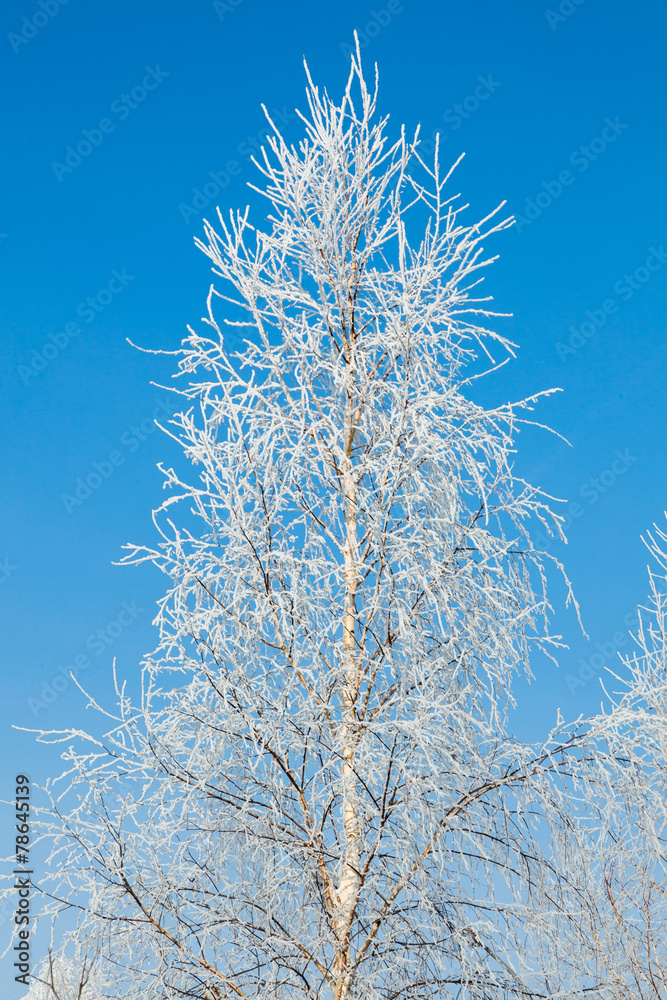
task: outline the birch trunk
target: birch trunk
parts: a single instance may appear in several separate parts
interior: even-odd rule
[[[342,799],[344,846],[337,896],[338,905],[335,924],[336,948],[334,971],[336,983],[334,1000],[347,1000],[350,983],[349,970],[352,926],[360,888],[361,836],[355,770],[355,755],[358,721],[356,714],[359,673],[356,639],[357,621],[357,594],[360,576],[357,529],[357,494],[353,456],[357,425],[355,398],[355,344],[354,311],[352,306],[347,332],[344,328],[347,378],[343,434],[342,480],[344,509],[345,539],[343,549],[345,589],[343,615],[343,665],[341,744]]]

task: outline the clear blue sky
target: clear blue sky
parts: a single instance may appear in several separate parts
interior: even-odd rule
[[[115,568],[124,541],[153,542],[150,512],[163,499],[157,461],[174,462],[174,445],[152,427],[166,395],[149,384],[169,379],[174,361],[139,353],[126,342],[173,349],[202,314],[211,271],[192,243],[216,205],[265,207],[244,184],[255,177],[249,157],[263,130],[262,101],[283,121],[290,141],[301,136],[293,108],[304,105],[304,54],[316,81],[338,97],[346,79],[353,28],[361,30],[365,67],[380,66],[380,107],[395,129],[421,121],[424,135],[442,130],[445,160],[467,153],[453,183],[479,218],[505,198],[521,224],[488,247],[501,255],[487,281],[500,309],[515,314],[497,327],[520,345],[519,358],[486,384],[483,399],[502,402],[555,386],[563,388],[535,413],[573,443],[531,430],[519,436],[518,470],[574,506],[569,546],[552,545],[573,581],[590,641],[581,636],[573,616],[562,612],[562,588],[554,580],[556,623],[571,644],[558,669],[536,660],[536,683],[518,686],[517,732],[538,739],[560,705],[565,716],[596,710],[599,668],[585,684],[567,683],[594,654],[610,662],[626,617],[647,593],[646,554],[639,536],[666,508],[665,318],[667,302],[666,119],[664,46],[667,12],[662,3],[597,0],[558,3],[487,0],[388,0],[180,2],[5,0],[0,18],[2,129],[0,241],[4,510],[0,532],[1,659],[5,693],[0,747],[5,765],[2,798],[9,797],[14,773],[24,770],[37,782],[60,767],[54,748],[40,748],[10,725],[83,725],[88,717],[71,682],[35,720],[29,704],[78,656],[89,689],[107,699],[113,655],[125,677],[136,677],[139,658],[156,644],[151,621],[164,580],[153,568]],[[71,501],[78,480],[96,473],[100,484],[79,503]]]

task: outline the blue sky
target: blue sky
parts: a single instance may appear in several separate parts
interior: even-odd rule
[[[4,108],[0,235],[4,512],[0,534],[1,661],[5,694],[0,747],[5,764],[2,798],[10,798],[14,773],[26,770],[37,783],[60,768],[56,750],[10,727],[84,725],[83,699],[66,678],[67,666],[78,663],[82,680],[101,698],[110,697],[112,657],[124,675],[135,678],[140,657],[156,643],[151,621],[164,581],[152,567],[117,568],[123,543],[154,540],[150,512],[163,498],[157,463],[175,461],[174,445],[153,427],[169,407],[168,395],[149,383],[168,381],[174,361],[137,352],[126,341],[171,350],[202,314],[210,277],[208,261],[192,244],[216,206],[253,206],[257,220],[266,209],[245,182],[257,180],[249,156],[262,140],[264,102],[293,142],[301,135],[294,107],[305,107],[303,55],[316,81],[338,97],[346,80],[353,29],[361,31],[364,67],[380,66],[380,111],[391,115],[390,130],[421,123],[424,137],[441,130],[444,161],[467,154],[452,183],[480,218],[505,198],[520,224],[488,245],[500,258],[486,278],[499,310],[514,313],[497,328],[520,345],[519,356],[479,390],[487,402],[503,402],[556,386],[565,390],[543,402],[535,415],[572,442],[530,429],[518,436],[517,470],[569,504],[569,545],[551,544],[573,582],[589,639],[582,636],[554,578],[555,625],[570,643],[558,669],[536,659],[536,682],[518,685],[517,733],[539,739],[559,707],[569,717],[598,707],[600,667],[631,646],[624,638],[634,609],[647,595],[646,554],[639,537],[666,509],[665,320],[667,301],[664,44],[667,13],[663,5],[605,0],[500,3],[496,0],[291,1],[239,0],[224,2],[6,0],[2,10],[0,83]],[[34,717],[34,704],[59,676],[57,698]],[[75,495],[77,482],[93,474],[94,489]]]

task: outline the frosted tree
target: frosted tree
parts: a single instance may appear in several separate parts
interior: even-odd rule
[[[79,967],[61,955],[54,956],[50,950],[48,956],[40,965],[38,971],[30,975],[30,983],[28,991],[24,996],[24,1000],[96,1000],[97,995],[92,989],[90,982],[90,969],[85,962]]]
[[[655,526],[645,540],[654,567],[649,569],[650,594],[648,604],[640,606],[634,653],[620,657],[617,667],[608,667],[601,682],[606,689],[620,688],[607,697],[611,708],[606,717],[595,720],[598,737],[617,749],[616,758],[625,773],[615,775],[616,794],[611,802],[608,793],[598,802],[596,835],[598,850],[593,852],[586,875],[586,901],[581,920],[590,966],[597,966],[599,979],[606,984],[606,995],[615,1000],[663,1000],[667,995],[667,734],[667,576],[667,534]],[[655,571],[656,562],[663,572]],[[589,806],[595,802],[589,795]]]
[[[53,845],[51,878],[42,880],[44,915],[78,914],[77,927],[63,932],[66,947],[92,970],[96,997],[391,1000],[455,997],[571,996],[599,986],[595,971],[583,970],[570,942],[581,930],[589,829],[572,818],[597,780],[625,780],[615,747],[592,750],[606,723],[557,727],[540,747],[522,746],[507,729],[514,676],[530,670],[530,651],[558,648],[547,624],[546,559],[530,542],[533,526],[561,530],[545,495],[512,472],[515,435],[538,397],[489,409],[474,401],[475,380],[512,354],[513,345],[486,326],[496,315],[480,292],[487,240],[511,224],[493,212],[471,225],[446,173],[420,157],[417,136],[390,141],[355,56],[339,107],[308,80],[308,111],[299,148],[287,146],[276,128],[258,165],[270,213],[265,229],[252,226],[248,211],[219,216],[200,244],[217,276],[200,333],[192,329],[177,354],[183,410],[166,427],[199,475],[163,468],[169,496],[156,513],[158,547],[129,546],[126,562],[150,560],[165,572],[170,586],[158,609],[159,647],[145,660],[140,704],[116,681],[117,709],[98,708],[107,731],[43,733],[40,739],[65,742],[66,773],[48,787],[52,808],[43,828]]]

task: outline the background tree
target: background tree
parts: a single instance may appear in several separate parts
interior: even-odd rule
[[[51,881],[44,879],[45,913],[79,912],[77,930],[64,933],[79,968],[86,962],[97,997],[329,998],[336,1000],[575,995],[598,984],[572,943],[581,937],[589,831],[572,817],[572,783],[586,791],[625,780],[617,748],[601,751],[595,742],[603,724],[558,726],[541,747],[523,746],[507,730],[513,676],[530,671],[529,650],[559,645],[548,632],[545,558],[530,543],[533,523],[559,530],[545,495],[513,474],[514,437],[537,397],[488,409],[471,399],[474,381],[514,346],[482,324],[494,316],[476,290],[488,263],[482,242],[511,224],[492,213],[470,226],[439,165],[422,162],[416,137],[388,142],[356,55],[340,107],[309,82],[305,139],[288,149],[277,129],[259,166],[270,208],[267,231],[252,227],[247,209],[206,227],[205,251],[222,283],[210,292],[204,334],[191,330],[178,354],[184,407],[168,430],[200,472],[193,484],[171,468],[163,469],[170,495],[154,517],[162,540],[156,549],[131,546],[126,562],[155,562],[171,581],[158,613],[160,644],[144,663],[141,704],[135,706],[117,681],[117,705],[104,736],[42,732],[41,739],[67,742],[65,775],[51,786],[46,832],[53,844]],[[234,332],[248,335],[241,350],[231,353],[226,344]]]
[[[46,960],[40,964],[39,970],[30,976],[30,986],[23,1000],[94,1000],[98,994],[92,992],[90,985],[90,970],[86,963],[75,963],[60,955],[54,955],[50,950]]]
[[[650,599],[639,611],[639,625],[634,639],[636,652],[619,658],[622,674],[609,666],[601,682],[606,689],[621,687],[609,696],[611,711],[596,722],[599,737],[617,750],[616,759],[624,774],[615,773],[616,795],[589,796],[589,805],[595,805],[597,851],[592,851],[583,880],[587,889],[581,922],[590,967],[597,966],[599,981],[606,983],[606,995],[616,1000],[663,1000],[667,995],[667,743],[665,725],[667,714],[667,575],[650,568]],[[667,569],[667,534],[656,527],[645,540],[654,564]]]

